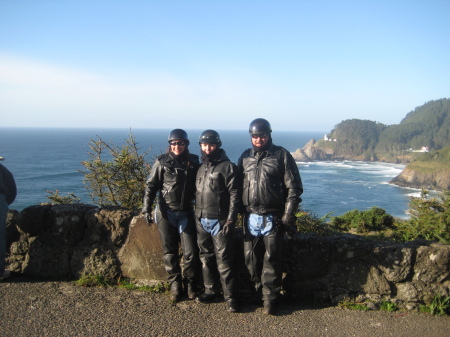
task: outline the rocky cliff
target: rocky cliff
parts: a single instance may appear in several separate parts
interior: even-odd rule
[[[389,182],[402,187],[418,188],[422,188],[434,190],[450,190],[450,168],[442,167],[430,169],[427,162],[417,162],[410,164],[396,177]],[[297,150],[292,154],[295,160],[301,162],[326,161],[338,161],[342,160],[365,161],[380,161],[380,159],[374,155],[361,156],[341,155],[336,153],[334,146],[324,146],[322,143],[319,147],[315,139],[311,139],[303,148]],[[399,163],[398,159],[393,160],[381,160],[384,162],[392,162]]]
[[[355,156],[350,154],[346,154],[341,151],[336,151],[336,144],[333,142],[318,142],[314,139],[311,139],[303,148],[299,149],[292,153],[293,156],[296,161],[306,162],[319,161],[334,161],[349,160],[360,161],[362,160],[375,161],[379,159],[375,157]]]
[[[145,282],[165,280],[160,239],[156,226],[147,224],[144,219],[127,210],[112,207],[100,208],[90,205],[47,205],[29,207],[20,212],[10,212],[8,219],[8,248],[7,265],[12,272],[48,279],[73,279],[85,274],[103,275],[108,278],[127,277]],[[324,237],[312,235],[298,235],[293,239],[285,238],[284,271],[283,287],[289,296],[318,301],[336,303],[345,298],[351,298],[395,301],[409,308],[430,300],[435,294],[450,296],[450,246],[431,242],[389,243],[379,243],[367,240],[355,235],[347,234]],[[251,288],[248,273],[244,265],[242,231],[238,228],[235,236],[238,260],[239,287],[242,297],[247,296]]]
[[[450,190],[450,169],[448,170],[425,171],[420,169],[409,166],[407,166],[398,176],[392,179],[390,183],[400,186],[405,187],[433,190],[438,190],[442,191],[446,190]]]

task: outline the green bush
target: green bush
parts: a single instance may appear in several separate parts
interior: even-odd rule
[[[423,190],[421,197],[412,197],[410,204],[410,219],[397,222],[395,228],[395,239],[402,241],[410,241],[416,239],[422,239],[434,241],[439,241],[450,245],[450,191],[443,192],[440,197],[428,199],[428,192]]]
[[[94,204],[102,206],[109,206],[107,205],[119,206],[136,211],[141,209],[145,188],[145,181],[151,169],[151,165],[145,160],[150,151],[140,154],[138,145],[130,130],[130,134],[122,148],[104,141],[99,137],[97,141],[91,140],[90,145],[91,152],[89,152],[90,160],[81,163],[85,167],[84,176],[84,183]]]
[[[347,212],[340,216],[333,217],[330,224],[337,229],[343,231],[348,231],[353,230],[359,233],[366,233],[370,231],[380,231],[393,228],[395,219],[384,210],[378,207],[374,207],[364,211],[354,210]]]
[[[63,196],[59,194],[59,190],[51,191],[47,190],[46,193],[50,194],[46,197],[53,203],[58,204],[75,204],[80,202],[80,198],[74,195],[76,194],[72,193],[67,193],[67,196]]]
[[[300,210],[300,211],[296,213],[296,221],[297,231],[300,233],[315,233],[324,236],[334,234],[330,227],[326,220],[329,215],[325,215],[324,217],[320,218],[309,212]]]

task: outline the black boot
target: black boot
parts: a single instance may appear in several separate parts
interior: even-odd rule
[[[235,299],[230,299],[226,301],[227,311],[232,312],[230,313],[235,313],[239,312],[239,305],[237,300]]]
[[[170,287],[170,296],[169,294],[170,301],[175,302],[177,302],[181,300],[182,292],[182,288],[180,283],[175,281],[175,282],[172,283]]]
[[[276,307],[275,303],[271,302],[266,302],[265,300],[263,308],[263,313],[267,315],[275,315],[276,313]]]
[[[200,295],[195,299],[197,302],[204,303],[208,303],[218,297],[218,295],[217,293],[207,289],[204,293]]]
[[[186,288],[187,293],[187,297],[192,300],[193,299],[195,299],[197,294],[197,286],[195,282],[193,281],[188,281],[187,284]]]

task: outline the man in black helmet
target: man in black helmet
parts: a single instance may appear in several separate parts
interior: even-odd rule
[[[242,201],[245,208],[244,221],[244,248],[245,262],[256,290],[257,294],[261,294],[264,304],[263,313],[273,315],[280,294],[282,279],[282,260],[283,237],[285,230],[295,225],[295,214],[301,200],[300,196],[303,191],[302,183],[297,165],[291,154],[285,149],[272,143],[271,132],[271,126],[267,120],[259,118],[251,122],[249,129],[252,144],[252,148],[245,150],[238,161],[238,170],[243,183]]]
[[[149,223],[156,221],[160,234],[164,255],[164,262],[170,285],[170,299],[175,302],[181,299],[183,282],[178,251],[180,241],[182,246],[184,268],[185,284],[188,298],[192,299],[196,298],[196,272],[198,256],[198,249],[196,237],[194,206],[195,188],[195,179],[199,164],[199,156],[189,153],[188,148],[189,142],[187,133],[181,129],[173,129],[168,136],[169,147],[167,153],[158,156],[147,179],[142,212]],[[155,217],[153,217],[152,209],[153,203],[158,194]]]
[[[231,163],[222,147],[220,136],[215,130],[205,130],[199,137],[202,159],[202,164],[197,174],[196,185],[196,202],[197,236],[200,254],[205,292],[196,298],[198,302],[208,302],[218,296],[219,290],[217,275],[218,270],[224,298],[229,312],[239,312],[237,297],[236,273],[235,266],[234,228],[240,206],[241,190],[241,185],[238,181],[236,164]]]

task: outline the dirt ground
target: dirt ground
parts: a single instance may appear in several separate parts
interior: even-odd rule
[[[224,301],[219,301],[209,304],[201,304],[187,300],[174,304],[169,302],[167,294],[156,294],[113,287],[103,288],[99,287],[89,288],[80,287],[71,282],[44,282],[16,277],[12,277],[0,283],[0,337],[37,336],[225,336],[398,336],[450,336],[450,317],[438,317],[416,312],[353,311],[332,307],[316,309],[299,304],[285,303],[280,306],[276,316],[263,315],[261,306],[243,304],[241,312],[233,314],[226,311]]]

